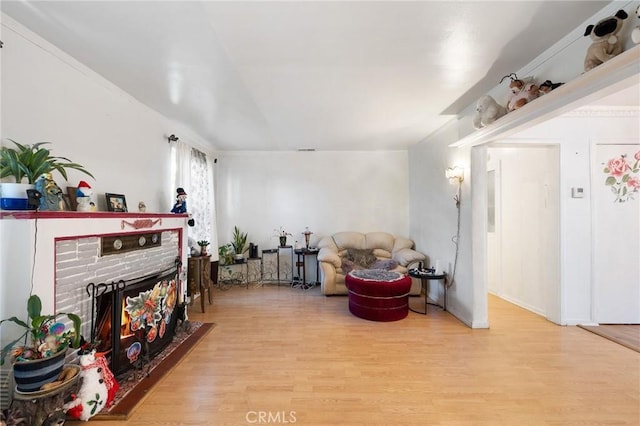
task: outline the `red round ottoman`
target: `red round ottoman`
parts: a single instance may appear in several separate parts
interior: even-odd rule
[[[408,314],[408,297],[412,282],[410,277],[400,273],[375,269],[354,270],[345,275],[345,284],[348,290],[349,309],[352,314],[361,318],[374,321],[395,321],[405,318]]]

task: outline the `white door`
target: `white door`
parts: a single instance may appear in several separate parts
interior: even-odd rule
[[[593,271],[594,275],[593,288],[593,297],[594,321],[603,324],[619,323],[634,324],[640,323],[640,144],[621,145],[595,145],[595,164],[592,172],[593,216]]]

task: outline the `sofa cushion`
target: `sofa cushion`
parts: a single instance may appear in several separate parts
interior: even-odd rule
[[[365,235],[366,241],[366,248],[371,249],[383,249],[389,252],[392,252],[394,247],[394,236],[388,233],[384,232],[370,232]]]
[[[333,239],[339,251],[346,249],[352,248],[359,249],[365,249],[365,235],[361,233],[357,232],[340,232],[333,235]]]
[[[409,239],[402,237],[396,237],[393,246],[392,252],[395,252],[404,248],[411,249],[413,249],[414,245],[413,241]]]
[[[337,252],[330,248],[325,247],[320,249],[317,256],[318,261],[331,263],[335,268],[339,268],[342,263],[341,258],[339,257]]]
[[[403,248],[393,253],[393,259],[397,261],[401,265],[406,267],[408,265],[413,262],[422,261],[426,259],[425,255],[409,248]]]
[[[382,259],[389,259],[392,257],[392,253],[386,250],[382,249],[376,249],[378,248],[374,249],[373,248],[373,253],[377,258]]]

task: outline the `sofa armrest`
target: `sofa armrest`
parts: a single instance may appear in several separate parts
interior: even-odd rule
[[[342,264],[341,258],[333,251],[327,248],[322,248],[318,253],[317,257],[318,261],[332,264],[336,268],[340,268]]]
[[[402,266],[407,267],[409,264],[420,261],[424,261],[427,257],[425,255],[415,250],[408,248],[402,248],[392,254],[392,258],[396,261]]]

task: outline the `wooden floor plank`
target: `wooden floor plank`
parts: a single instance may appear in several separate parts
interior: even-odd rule
[[[227,291],[214,290],[214,301],[205,314],[191,311],[190,319],[218,324],[184,360],[160,382],[126,422],[112,421],[108,425],[229,425],[258,424],[259,416],[273,424],[324,425],[563,425],[639,425],[640,421],[640,354],[575,327],[562,327],[495,297],[489,296],[491,329],[472,330],[446,312],[432,307],[427,316],[412,313],[404,320],[385,323],[368,321],[352,316],[348,310],[346,297],[324,297],[318,289],[304,290],[265,285],[257,288],[233,288]]]
[[[640,325],[622,324],[603,324],[596,326],[579,325],[579,327],[612,341],[622,345],[637,352],[640,352]]]

